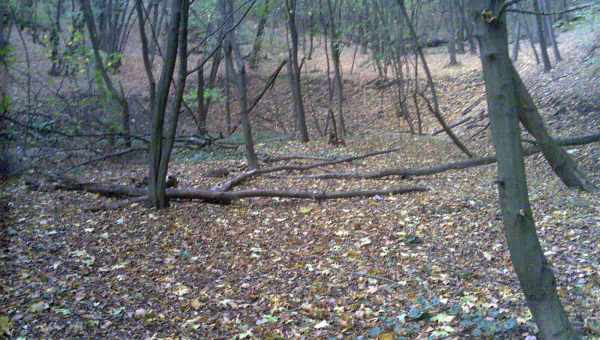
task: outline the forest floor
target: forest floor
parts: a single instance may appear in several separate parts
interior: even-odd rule
[[[4,184],[3,197],[10,210],[1,229],[0,332],[9,331],[14,337],[39,338],[314,338],[463,338],[467,337],[526,338],[537,331],[517,282],[503,236],[497,201],[494,165],[409,179],[361,180],[311,180],[297,175],[403,167],[429,166],[465,158],[444,136],[414,136],[398,132],[389,123],[391,100],[385,97],[383,116],[378,118],[378,97],[357,86],[370,74],[348,75],[348,101],[349,120],[363,127],[348,138],[346,147],[332,148],[321,138],[304,145],[287,141],[259,143],[259,151],[273,155],[300,154],[327,156],[354,155],[401,146],[399,152],[305,172],[255,178],[241,187],[329,191],[390,187],[404,184],[427,186],[429,192],[364,199],[359,198],[318,202],[288,199],[245,199],[226,206],[176,200],[168,210],[153,211],[135,203],[122,209],[91,212],[87,208],[108,200],[90,193],[32,191],[21,178]],[[542,245],[556,272],[560,295],[575,326],[591,338],[600,336],[600,206],[598,196],[568,190],[554,175],[542,156],[536,154],[526,160],[531,201]],[[600,126],[599,80],[590,63],[580,62],[588,42],[570,32],[560,36],[565,60],[553,71],[544,75],[527,54],[518,67],[535,95],[553,132],[561,137],[596,132]],[[449,123],[458,119],[463,109],[483,94],[477,57],[465,55],[459,67],[445,68],[443,54],[430,56]],[[201,161],[177,159],[171,170],[180,180],[179,187],[208,188],[224,180],[204,176],[210,169],[225,167],[241,172],[242,159]],[[129,184],[129,178],[141,178],[146,170],[142,164],[93,166],[78,173],[81,178],[106,183]],[[596,143],[569,150],[596,184],[600,184],[600,145]],[[492,152],[487,130],[472,139],[473,129],[460,127],[460,134],[480,156]],[[437,130],[436,125],[427,124],[427,131]]]

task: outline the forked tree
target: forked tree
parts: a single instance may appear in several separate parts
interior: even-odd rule
[[[544,339],[573,339],[577,336],[570,323],[557,293],[555,276],[538,239],[528,194],[518,113],[522,110],[520,88],[508,51],[508,41],[506,23],[506,11],[509,1],[499,0],[471,0],[471,14],[476,22],[476,35],[480,43],[480,52],[493,140],[498,160],[498,178],[499,202],[501,207],[505,233],[513,265],[528,305]]]

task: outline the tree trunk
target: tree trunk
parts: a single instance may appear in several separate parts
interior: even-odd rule
[[[456,57],[456,31],[454,13],[453,4],[449,1],[444,1],[445,5],[446,18],[448,38],[448,44],[449,66],[453,66],[458,64]]]
[[[538,32],[538,37],[540,45],[542,59],[544,66],[544,71],[546,72],[550,71],[552,67],[549,56],[547,50],[546,32],[545,32],[543,20],[544,20],[541,14],[537,14],[539,15],[535,15],[536,19],[536,23]],[[534,12],[539,13],[540,11],[539,0],[532,0]]]
[[[554,56],[557,63],[563,60],[561,56],[556,39],[556,38],[552,23],[552,17],[549,15],[544,15],[544,23],[549,40],[552,47]],[[546,0],[540,0],[540,7],[543,12],[551,12]]]
[[[260,53],[262,45],[263,37],[269,12],[270,11],[269,4],[269,0],[265,0],[263,4],[259,8],[259,20],[252,50],[249,64],[251,69],[255,70],[258,67],[260,59]]]
[[[337,125],[338,129],[337,133],[338,137],[344,138],[346,134],[346,126],[343,111],[343,105],[344,99],[343,86],[340,57],[341,55],[341,35],[336,26],[335,13],[339,6],[342,6],[335,0],[327,0],[329,15],[329,25],[331,37],[330,44],[332,60],[334,65],[336,91],[337,95],[338,113],[338,123]]]
[[[517,19],[516,22],[516,36],[515,36],[513,44],[512,61],[515,62],[518,60],[519,52],[520,48],[521,28],[521,21]]]
[[[51,70],[49,71],[49,75],[54,76],[60,76],[62,69],[62,59],[59,52],[60,45],[61,25],[61,17],[63,10],[63,0],[57,0],[56,10],[54,24],[53,28],[51,30],[50,38],[51,50],[51,54],[50,58],[52,63]]]
[[[9,43],[6,32],[11,23],[8,19],[9,9],[8,2],[0,2],[0,115],[4,115],[9,112],[10,100],[8,88],[9,81],[6,56],[8,55]],[[8,143],[4,140],[0,140],[0,176],[7,175],[10,171],[8,152]],[[0,137],[4,138],[3,134],[5,133],[7,121],[4,119],[0,119]]]
[[[529,202],[518,118],[520,107],[509,54],[505,15],[499,17],[490,22],[489,18],[498,14],[504,1],[496,0],[471,0],[473,17],[477,19],[477,32],[480,43],[480,54],[487,94],[488,110],[491,123],[492,135],[498,159],[498,177],[499,199],[503,218],[505,235],[507,240],[512,262],[529,307],[544,339],[572,339],[576,337],[557,294],[555,277],[539,243]]]
[[[244,136],[245,152],[249,170],[258,168],[258,160],[254,148],[254,144],[251,125],[248,113],[247,84],[247,79],[245,67],[241,54],[240,48],[235,39],[233,24],[233,5],[230,0],[220,0],[220,9],[226,24],[225,28],[227,32],[225,43],[225,52],[226,61],[231,64],[231,71],[235,74],[235,78],[240,104],[240,112],[243,136]],[[238,70],[233,67],[233,55],[234,53]]]
[[[523,25],[525,28],[528,39],[530,43],[531,49],[534,55],[536,62],[536,64],[540,65],[540,60],[535,44],[534,34],[532,32],[527,21],[524,21]]]
[[[164,137],[165,114],[167,107],[171,84],[173,77],[179,44],[180,27],[182,15],[182,2],[188,0],[171,0],[171,17],[166,49],[165,60],[162,67],[160,79],[158,84],[155,102],[153,105],[152,132],[150,147],[150,161],[148,191],[148,204],[158,209],[167,207],[168,203],[167,197],[165,193],[166,179],[161,177],[161,164],[164,158],[163,151],[165,150]]]
[[[301,75],[298,59],[298,36],[296,22],[296,0],[286,0],[286,7],[288,28],[289,32],[288,47],[288,55],[289,61],[287,66],[288,68],[289,78],[292,94],[296,119],[296,125],[299,141],[305,143],[309,141],[309,138],[307,126],[300,79]]]

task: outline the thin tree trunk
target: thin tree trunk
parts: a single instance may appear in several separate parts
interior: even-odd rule
[[[142,47],[142,54],[145,70],[147,77],[150,96],[150,103],[154,104],[156,95],[156,82],[154,78],[153,71],[153,65],[151,59],[151,54],[145,27],[146,27],[146,21],[144,13],[143,0],[136,0],[136,8],[138,19],[139,29]]]
[[[288,28],[289,32],[288,47],[288,55],[289,61],[287,65],[288,69],[290,85],[294,104],[294,108],[296,119],[296,125],[299,141],[305,143],[309,141],[308,129],[307,126],[300,79],[301,75],[298,59],[298,36],[296,22],[296,0],[286,0],[286,7]]]
[[[167,107],[169,94],[174,72],[179,42],[179,27],[181,22],[182,12],[181,14],[182,1],[188,0],[171,0],[171,17],[166,49],[165,60],[162,67],[160,79],[158,83],[155,103],[153,104],[152,131],[150,146],[149,180],[148,187],[148,204],[158,209],[166,207],[168,204],[167,198],[164,190],[165,186],[165,179],[160,179],[161,167],[161,161],[165,155],[163,155],[164,145],[164,136],[165,114]]]
[[[178,51],[179,59],[177,64],[178,68],[178,77],[176,83],[176,92],[174,98],[171,102],[170,117],[162,150],[159,165],[157,183],[158,191],[168,206],[168,197],[166,194],[167,185],[166,181],[170,159],[175,139],[179,117],[186,85],[188,49],[187,48],[188,25],[189,7],[189,0],[181,0],[181,15],[179,27],[179,42]],[[165,206],[157,206],[157,208],[162,208]]]
[[[62,59],[59,52],[60,45],[61,25],[61,17],[63,10],[63,0],[57,0],[56,10],[54,24],[53,29],[52,27],[50,36],[51,50],[51,59],[52,65],[50,70],[49,75],[53,76],[57,76],[61,74],[62,64]]]
[[[544,23],[549,40],[552,47],[554,56],[557,63],[562,60],[556,39],[555,33],[552,24],[552,17],[548,15],[544,15]],[[540,0],[540,6],[543,12],[551,12],[546,0]]]
[[[492,135],[498,159],[498,178],[499,200],[502,212],[505,233],[513,265],[530,309],[544,339],[572,339],[577,337],[569,322],[556,290],[556,281],[551,267],[544,255],[536,231],[528,195],[518,116],[520,108],[519,97],[516,91],[512,64],[509,57],[507,33],[505,21],[506,17],[502,15],[490,24],[481,13],[498,13],[504,2],[499,0],[491,0],[485,1],[471,0],[473,15],[478,20],[478,32],[481,49],[480,53],[487,95],[489,117],[491,122]]]
[[[0,115],[4,115],[8,113],[10,108],[10,99],[8,91],[8,87],[9,81],[6,57],[9,55],[5,52],[9,49],[9,41],[6,33],[11,23],[7,18],[8,18],[9,9],[8,2],[0,2]],[[8,143],[1,141],[0,144],[0,175],[7,175],[10,171],[10,167],[8,153]],[[7,120],[4,119],[0,119],[0,133],[4,133],[6,130]]]
[[[515,62],[518,60],[519,52],[520,48],[521,28],[521,21],[517,19],[516,22],[516,36],[515,36],[513,44],[512,61]]]
[[[449,66],[453,66],[458,64],[456,56],[456,33],[454,13],[453,4],[449,1],[442,1],[445,5],[446,18],[448,38],[448,44]]]
[[[540,65],[540,59],[538,54],[537,49],[534,42],[535,41],[534,36],[527,22],[526,21],[522,24],[525,28],[528,39],[536,61],[536,64]]]
[[[247,84],[247,79],[245,67],[237,41],[236,43],[233,27],[233,6],[230,0],[220,0],[220,8],[224,19],[226,23],[225,27],[228,32],[226,39],[225,55],[231,64],[232,70],[236,75],[235,79],[240,103],[240,112],[243,136],[244,136],[245,152],[249,170],[258,168],[258,159],[255,151],[251,125],[248,113]],[[233,54],[235,54],[236,63],[238,68],[237,73],[233,66]]]
[[[260,53],[262,45],[263,37],[270,9],[269,6],[269,0],[265,0],[261,8],[260,6],[259,20],[252,50],[249,64],[251,69],[255,70],[258,67],[260,59]]]
[[[542,59],[544,66],[544,71],[546,72],[551,71],[552,67],[549,56],[547,50],[546,32],[545,32],[543,20],[544,20],[541,14],[537,14],[539,15],[535,15],[536,19],[536,23],[538,32],[538,37],[540,45]],[[539,0],[532,0],[534,12],[539,13],[540,11]]]
[[[338,129],[337,133],[338,137],[344,138],[346,134],[346,126],[343,111],[343,104],[344,100],[343,85],[341,70],[340,56],[341,56],[341,46],[340,31],[339,33],[336,27],[335,16],[336,7],[341,6],[336,0],[327,0],[329,12],[329,25],[331,37],[330,42],[331,54],[334,67],[338,109]],[[331,2],[333,1],[337,2],[334,4]]]

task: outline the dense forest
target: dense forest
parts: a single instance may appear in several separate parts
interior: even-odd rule
[[[600,333],[600,2],[593,0],[0,0],[0,338],[31,339],[37,338],[378,339],[598,339]]]

